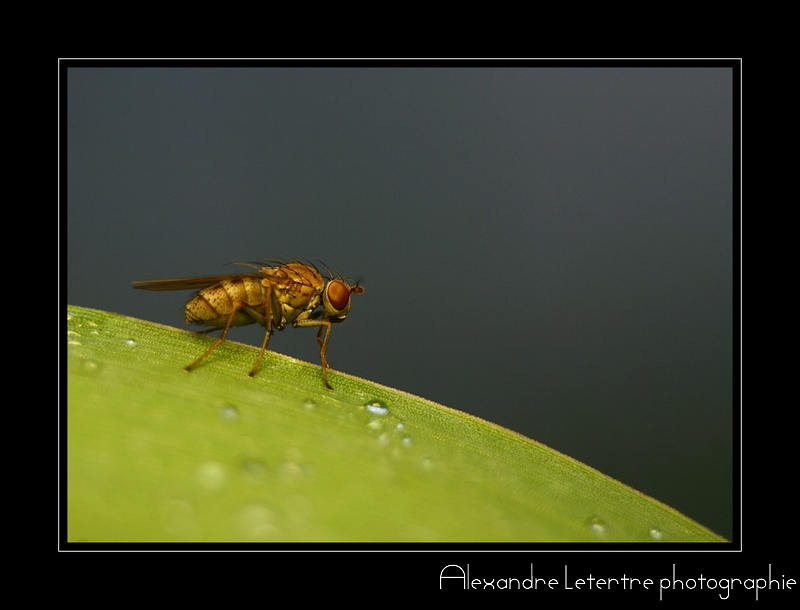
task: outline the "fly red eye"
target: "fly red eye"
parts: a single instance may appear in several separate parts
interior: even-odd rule
[[[336,310],[341,311],[347,306],[350,298],[350,288],[343,282],[339,280],[333,280],[329,283],[327,291],[328,299],[331,304]]]

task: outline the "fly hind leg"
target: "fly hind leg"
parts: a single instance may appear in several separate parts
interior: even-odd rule
[[[237,311],[241,308],[242,304],[235,305],[229,315],[221,335],[200,357],[184,369],[187,373],[192,370],[199,364],[224,341]],[[211,332],[219,329],[211,329]]]

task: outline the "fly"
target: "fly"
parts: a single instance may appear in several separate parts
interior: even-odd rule
[[[259,266],[247,263],[240,263],[257,269],[258,273],[237,274],[192,278],[132,282],[134,288],[154,291],[200,289],[185,305],[185,322],[216,327],[208,332],[222,328],[222,334],[201,356],[184,369],[188,372],[195,368],[224,341],[230,327],[258,323],[266,328],[265,337],[255,365],[249,374],[251,378],[256,374],[273,330],[282,330],[289,322],[295,327],[318,327],[317,340],[319,344],[323,382],[328,389],[332,389],[327,379],[327,370],[331,367],[326,355],[332,324],[343,323],[351,306],[352,294],[363,294],[364,288],[357,283],[351,286],[341,276],[325,279],[315,267],[306,263],[278,261],[279,265]]]

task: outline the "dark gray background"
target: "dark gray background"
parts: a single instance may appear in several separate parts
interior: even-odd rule
[[[320,260],[346,276],[361,278],[367,293],[356,297],[346,323],[334,329],[329,354],[333,368],[396,387],[501,424],[574,457],[678,509],[728,538],[732,536],[732,452],[733,392],[733,216],[732,69],[720,68],[508,68],[292,68],[69,68],[67,134],[68,302],[184,327],[182,309],[191,292],[152,293],[133,290],[129,281],[248,271],[222,264],[277,256]],[[319,363],[314,330],[289,329],[272,338],[271,349]],[[256,326],[232,330],[230,338],[260,346],[264,330]]]

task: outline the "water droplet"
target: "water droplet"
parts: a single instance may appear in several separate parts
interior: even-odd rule
[[[246,474],[254,479],[259,479],[266,475],[267,469],[266,464],[259,459],[248,459],[242,462],[242,468]]]
[[[239,412],[237,408],[233,405],[224,405],[220,410],[220,416],[222,420],[230,422],[238,420],[239,416]]]
[[[316,409],[317,405],[316,404],[313,400],[308,399],[303,402],[303,408],[310,411]]]
[[[404,425],[402,422],[398,422],[395,427],[397,431],[398,430],[399,431],[404,429]]]
[[[251,505],[243,508],[238,515],[238,525],[246,537],[252,540],[258,540],[271,539],[275,537],[279,534],[279,530],[273,522],[273,514],[268,508],[258,505]]]
[[[126,345],[130,347],[135,347],[139,344],[133,339],[127,339],[125,342]]]
[[[607,529],[605,524],[602,520],[597,517],[592,517],[588,522],[588,526],[590,530],[593,533],[597,535],[601,535],[605,534]]]
[[[99,327],[95,322],[89,321],[84,323],[79,323],[76,325],[80,328],[88,327],[89,331],[89,334],[94,335],[99,335]]]
[[[294,485],[302,479],[304,475],[303,468],[298,464],[294,462],[287,462],[280,465],[278,471],[281,483],[288,485]]]
[[[650,536],[653,540],[660,541],[663,539],[663,532],[657,529],[653,528],[651,528],[649,532]]]
[[[413,442],[410,436],[404,436],[402,440],[402,444],[407,447],[410,447],[413,443]]]
[[[435,465],[432,459],[428,458],[424,458],[421,463],[423,470],[430,472],[434,470],[435,469]]]
[[[373,431],[380,431],[384,428],[381,422],[377,420],[372,420],[367,424],[367,428]]]
[[[366,405],[367,410],[371,413],[378,416],[384,416],[389,412],[387,407],[379,401],[373,400]]]
[[[83,361],[83,371],[90,373],[96,373],[100,370],[100,365],[96,361],[89,359]]]
[[[377,437],[377,441],[382,445],[388,445],[389,441],[390,441],[389,437],[385,432]]]
[[[225,467],[221,464],[217,462],[206,462],[199,467],[197,473],[198,482],[204,487],[208,489],[218,489],[224,484],[227,477]]]

